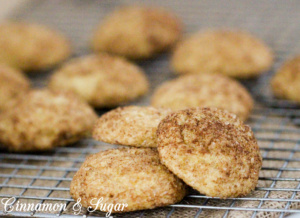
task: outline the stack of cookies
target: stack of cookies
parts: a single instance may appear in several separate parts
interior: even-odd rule
[[[108,211],[92,203],[97,199],[103,198],[102,204],[128,204],[122,212],[153,208],[172,204],[181,201],[188,192],[187,185],[206,195],[223,198],[244,196],[250,193],[255,187],[258,181],[259,172],[262,164],[262,160],[257,142],[250,127],[246,125],[235,115],[219,109],[203,108],[186,109],[173,112],[167,109],[158,109],[151,107],[128,106],[112,110],[99,118],[93,130],[94,139],[112,144],[125,145],[130,147],[103,151],[88,157],[74,177],[70,189],[71,196],[76,200],[81,199],[82,206],[105,211]]]
[[[129,147],[105,151],[89,156],[74,177],[71,186],[71,194],[74,199],[80,199],[84,207],[92,206],[91,200],[103,198],[103,203],[113,204],[122,203],[129,205],[122,212],[161,207],[181,201],[188,192],[188,186],[208,196],[224,198],[244,196],[253,191],[257,183],[262,161],[258,145],[251,129],[242,122],[248,119],[255,103],[249,92],[237,79],[245,79],[254,78],[269,70],[273,63],[273,54],[265,43],[248,33],[238,30],[203,30],[182,40],[183,25],[175,15],[163,9],[134,6],[116,10],[97,27],[89,45],[94,53],[74,58],[63,63],[71,54],[72,49],[68,39],[60,33],[42,25],[14,22],[0,24],[0,141],[8,150],[16,152],[42,151],[68,145],[92,134],[95,140]],[[179,77],[163,83],[155,89],[149,107],[128,106],[115,109],[98,118],[93,108],[112,108],[124,105],[146,95],[151,85],[143,69],[133,62],[152,58],[160,53],[173,50],[170,65],[172,70]],[[275,96],[293,101],[300,102],[298,94],[300,79],[300,57],[295,57],[283,66],[273,78],[271,83]],[[62,63],[52,74],[46,88],[33,90],[29,80],[24,73],[41,73],[52,68]]]

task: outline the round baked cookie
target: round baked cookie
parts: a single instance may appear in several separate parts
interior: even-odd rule
[[[300,90],[300,55],[298,55],[293,58],[289,60],[285,63],[283,65],[278,71],[272,79],[271,84],[274,95],[280,98],[291,100],[300,103],[300,94],[299,96]]]
[[[0,65],[0,111],[5,109],[8,105],[10,101],[28,92],[30,88],[30,81],[19,71],[8,66],[1,64]]]
[[[227,30],[207,30],[209,31],[200,32],[193,35],[189,38],[179,43],[174,52],[171,62],[171,66],[177,74],[191,74],[214,73],[218,73],[237,78],[248,78],[257,76],[270,68],[273,62],[273,57],[269,48],[261,41],[248,33],[239,31]]]
[[[158,150],[161,161],[171,171],[189,185],[201,193],[209,196],[225,198],[232,197],[244,196],[250,193],[255,187],[258,181],[259,172],[262,165],[262,160],[257,142],[249,126],[243,124],[235,115],[219,109],[201,108],[183,110],[170,114],[160,122],[157,133],[158,139]]]
[[[24,151],[47,150],[57,146],[62,146],[73,143],[86,136],[91,131],[97,116],[91,108],[71,93],[57,92],[46,90],[32,90],[23,98],[18,98],[14,103],[0,114],[0,143],[4,145],[11,151]]]
[[[127,204],[123,211],[118,211],[113,208],[112,212],[124,212],[147,209],[169,205],[181,201],[186,194],[186,185],[173,174],[163,165],[160,162],[157,150],[149,148],[121,148],[103,151],[88,157],[74,176],[70,188],[70,194],[76,200],[81,197],[81,204],[85,207],[91,206],[94,209],[101,210],[107,212],[107,208],[100,208],[93,205],[98,199],[103,198],[101,203],[106,204]]]
[[[253,99],[246,89],[237,81],[223,75],[217,74],[202,74],[198,75],[186,75],[164,83],[156,89],[153,95],[151,103],[154,107],[168,108],[175,110],[197,107],[212,107],[224,109],[237,115],[240,119],[245,120],[247,119],[253,107]]]
[[[48,28],[48,27],[40,25],[18,22],[8,22],[0,24],[0,63],[4,63],[19,69],[27,71],[45,69],[43,68],[48,68],[60,62],[68,57],[71,53],[70,44],[68,40],[64,36],[57,32]]]
[[[157,53],[167,50],[177,42],[181,35],[182,29],[180,21],[172,14],[162,9],[141,7],[125,7],[114,12],[103,21],[103,22],[96,30],[92,40],[92,47],[94,51],[104,51],[126,57],[132,59],[140,59],[152,57]]]
[[[94,107],[112,107],[120,105],[138,98],[146,94],[149,88],[149,83],[142,69],[130,62],[122,58],[101,53],[97,55],[90,55],[74,59],[68,62],[55,72],[49,82],[49,88],[53,90],[67,90],[75,93]]]
[[[121,107],[111,111],[101,116],[96,123],[93,132],[93,138],[97,140],[106,142],[106,143],[123,145],[141,147],[157,147],[157,140],[156,133],[157,127],[159,123],[165,116],[171,112],[170,110],[166,109],[158,109],[151,107],[128,106],[126,107]]]

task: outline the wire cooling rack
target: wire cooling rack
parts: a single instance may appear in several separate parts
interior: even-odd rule
[[[189,195],[180,203],[163,208],[116,215],[122,217],[270,217],[283,217],[289,213],[300,212],[300,127],[300,109],[291,102],[274,99],[269,88],[269,79],[280,64],[290,56],[300,51],[299,35],[300,31],[300,4],[298,0],[274,1],[268,0],[246,1],[221,1],[213,0],[199,1],[187,0],[183,1],[177,0],[152,0],[150,4],[162,6],[174,11],[186,23],[186,33],[193,32],[201,28],[216,27],[242,28],[251,32],[266,41],[274,49],[276,62],[273,69],[256,80],[242,81],[252,93],[256,100],[256,106],[248,122],[255,133],[263,156],[263,166],[257,188],[251,195],[241,198],[232,198],[224,200],[203,196],[196,192]],[[14,207],[19,203],[62,203],[67,205],[67,210],[47,211],[19,211],[15,209],[7,214],[3,210],[3,205],[0,204],[0,216],[10,215],[21,216],[51,217],[55,215],[65,217],[77,217],[72,209],[74,202],[69,193],[69,186],[73,176],[84,160],[86,155],[117,146],[96,142],[91,139],[87,139],[71,146],[58,148],[49,153],[30,153],[24,154],[12,153],[2,150],[0,154],[0,198],[6,198],[15,197]],[[31,21],[46,24],[62,31],[72,40],[76,56],[85,54],[89,52],[87,45],[94,27],[106,15],[118,6],[135,4],[135,1],[88,0],[57,0],[47,1],[35,0],[28,2],[11,15],[12,19]],[[164,81],[173,77],[168,67],[168,55],[164,54],[155,59],[138,63],[145,69],[153,88]],[[43,86],[51,72],[31,75],[32,80],[36,86]],[[82,210],[79,216],[106,216],[100,212],[92,213]],[[145,106],[149,101],[150,93],[146,98],[133,103]],[[140,4],[149,4],[150,1],[136,1]],[[106,111],[97,111],[101,114]]]

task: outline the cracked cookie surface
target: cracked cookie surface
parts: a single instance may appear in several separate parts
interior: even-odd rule
[[[88,207],[92,199],[104,198],[101,203],[111,204],[122,203],[129,205],[122,211],[113,211],[116,212],[124,212],[147,209],[165,206],[179,202],[186,194],[186,187],[184,183],[168,170],[165,166],[160,163],[159,157],[156,149],[146,148],[119,148],[100,152],[96,154],[92,155],[87,158],[73,178],[70,188],[71,196],[76,200],[81,197],[81,202],[84,207]],[[97,207],[90,205],[95,209]]]
[[[97,121],[93,131],[93,138],[97,140],[106,142],[106,143],[123,145],[141,147],[157,147],[157,138],[156,133],[159,122],[168,114],[172,111],[171,110],[165,109],[157,109],[153,107],[126,106],[128,107],[121,107],[108,112],[100,117]]]
[[[157,133],[158,139],[158,150],[161,161],[171,171],[189,185],[203,194],[210,196],[224,198],[244,196],[250,193],[255,187],[258,181],[259,174],[262,164],[262,158],[254,135],[249,126],[245,125],[234,115],[218,109],[202,108],[196,108],[194,109],[188,109],[172,113],[162,120],[159,125]]]

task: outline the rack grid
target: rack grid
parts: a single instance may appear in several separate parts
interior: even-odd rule
[[[250,118],[247,122],[252,128],[257,138],[263,157],[263,164],[258,185],[255,191],[245,198],[230,198],[226,200],[204,196],[195,191],[189,195],[180,203],[163,208],[113,215],[115,217],[260,217],[283,217],[291,213],[300,212],[300,127],[300,111],[298,106],[291,102],[276,99],[272,96],[269,86],[269,79],[284,60],[300,51],[300,42],[298,38],[300,31],[300,3],[296,0],[277,1],[265,0],[245,1],[231,0],[227,1],[209,0],[198,1],[188,0],[184,1],[176,0],[152,0],[150,5],[158,5],[168,8],[178,14],[186,26],[186,33],[194,32],[200,29],[224,27],[245,29],[263,39],[275,51],[275,67],[258,79],[247,81],[242,81],[251,92],[256,100],[255,108]],[[67,211],[59,210],[55,212],[27,211],[15,211],[5,213],[0,203],[0,216],[10,215],[21,216],[51,217],[55,216],[68,217],[78,217],[71,208],[75,203],[69,194],[69,186],[73,176],[87,155],[106,149],[117,147],[89,139],[85,139],[71,146],[57,148],[51,152],[37,154],[33,153],[10,153],[0,149],[0,199],[15,197],[14,207],[18,202],[23,203],[63,203],[67,205]],[[144,4],[149,5],[150,1],[118,0],[114,1],[106,0],[51,0],[33,0],[27,2],[11,15],[11,19],[30,21],[46,24],[54,27],[69,36],[74,46],[74,56],[84,55],[90,52],[87,45],[93,29],[103,17],[120,5]],[[168,66],[169,55],[163,54],[157,58],[139,63],[146,71],[152,85],[151,90],[164,81],[174,77]],[[43,86],[51,71],[30,75],[35,86]],[[105,213],[99,212],[89,213],[83,208],[79,215],[88,217],[99,216],[105,217]],[[145,105],[149,103],[150,93],[147,97],[132,104]],[[98,110],[98,115],[103,114],[104,110]]]

